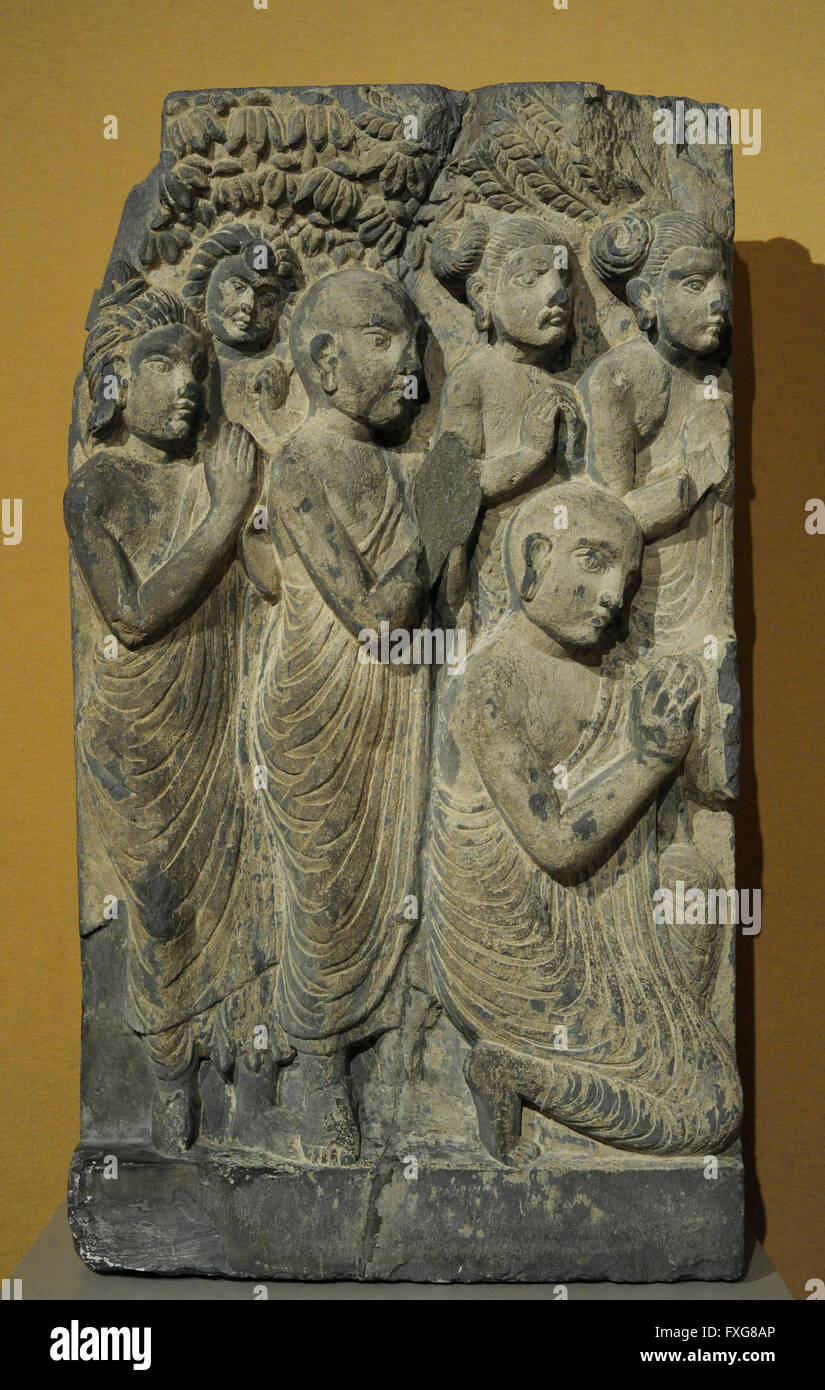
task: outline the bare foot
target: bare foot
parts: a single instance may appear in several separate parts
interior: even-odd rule
[[[506,1161],[508,1165],[522,1169],[536,1161],[541,1155],[541,1149],[539,1144],[522,1136],[509,1152]]]
[[[464,1074],[476,1108],[480,1141],[492,1156],[502,1162],[510,1164],[517,1161],[516,1147],[521,1135],[522,1102],[509,1073],[507,1050],[488,1044],[480,1044],[472,1050],[465,1062]]]
[[[300,1131],[301,1150],[308,1162],[324,1166],[346,1166],[356,1162],[360,1152],[360,1135],[347,1088],[343,1082],[336,1081],[311,1091],[307,1097],[305,1114]]]
[[[152,1142],[158,1152],[170,1155],[182,1154],[191,1147],[197,1136],[200,1118],[200,1098],[196,1076],[189,1081],[178,1081],[171,1083],[157,1082],[152,1105]]]

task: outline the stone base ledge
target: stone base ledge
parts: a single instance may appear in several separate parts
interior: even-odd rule
[[[69,1183],[69,1218],[78,1255],[95,1271],[276,1279],[448,1282],[524,1282],[734,1280],[744,1275],[743,1165],[738,1149],[718,1159],[718,1177],[708,1179],[702,1159],[643,1159],[634,1155],[542,1161],[525,1170],[510,1170],[489,1162],[437,1158],[420,1162],[417,1178],[405,1178],[405,1164],[398,1158],[364,1161],[350,1168],[319,1168],[262,1159],[260,1155],[198,1147],[182,1158],[167,1158],[147,1148],[117,1142],[80,1144],[73,1155]]]

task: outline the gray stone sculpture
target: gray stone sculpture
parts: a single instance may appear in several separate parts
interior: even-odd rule
[[[730,149],[654,141],[656,101],[583,84],[513,84],[466,93],[421,86],[176,93],[165,104],[160,165],[130,196],[100,291],[94,296],[75,399],[65,511],[71,551],[84,1017],[81,1139],[71,1164],[69,1212],[78,1251],[94,1269],[311,1279],[520,1280],[738,1278],[744,1262],[740,1089],[734,1051],[734,918],[713,912],[735,887],[731,812],[738,779],[738,692],[732,608],[732,458],[729,332],[732,195]],[[668,894],[709,908],[661,915]]]

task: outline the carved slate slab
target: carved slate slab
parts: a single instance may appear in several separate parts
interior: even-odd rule
[[[735,888],[731,812],[738,784],[739,706],[732,604],[731,253],[733,214],[730,147],[657,142],[670,101],[572,84],[510,84],[467,93],[420,85],[174,93],[164,104],[161,161],[130,197],[91,314],[75,394],[65,511],[71,546],[83,1010],[82,1136],[70,1170],[70,1218],[79,1253],[93,1268],[311,1279],[518,1280],[736,1278],[743,1270],[741,1095],[734,1050]]]

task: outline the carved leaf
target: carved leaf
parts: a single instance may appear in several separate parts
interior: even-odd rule
[[[355,130],[349,116],[339,107],[333,106],[328,109],[327,117],[329,140],[337,149],[346,149],[351,147],[355,136]]]
[[[176,238],[171,232],[165,231],[159,231],[156,238],[158,251],[163,259],[171,264],[176,264],[180,258],[181,248]]]
[[[286,142],[286,131],[283,123],[278,113],[271,109],[267,109],[264,114],[270,143],[273,152],[282,148]]]
[[[391,140],[397,133],[397,123],[377,115],[365,119],[359,117],[359,122],[366,133],[382,141]]]
[[[246,143],[246,111],[241,108],[237,108],[231,112],[227,122],[225,146],[227,151],[231,154],[235,153]]]
[[[307,226],[301,235],[301,248],[305,255],[311,256],[315,254],[323,247],[325,239],[323,231],[317,227]]]
[[[155,262],[157,255],[157,245],[155,235],[151,232],[147,234],[139,253],[139,259],[143,265],[149,267]]]
[[[546,153],[542,154],[525,142],[524,131],[503,121],[491,123],[490,134],[493,150],[492,164],[506,185],[527,202],[547,204],[573,218],[596,215],[596,203],[575,172],[571,160],[560,152],[558,146],[553,147],[553,163]]]
[[[263,188],[263,196],[269,206],[276,207],[282,200],[286,191],[286,177],[282,170],[274,169],[266,177]]]
[[[378,250],[381,261],[386,261],[395,253],[402,243],[404,238],[404,229],[397,224],[391,224],[378,243]]]
[[[296,106],[290,115],[287,126],[286,143],[289,147],[294,147],[304,142],[306,135],[304,108]]]
[[[251,108],[247,114],[247,141],[252,150],[259,155],[265,150],[268,140],[268,133],[266,112],[259,108]]]
[[[160,209],[151,222],[151,229],[158,230],[168,227],[174,219],[174,210],[164,203],[161,203]]]
[[[208,228],[214,223],[215,217],[215,213],[211,204],[203,199],[197,199],[193,207],[194,216],[204,227]]]
[[[326,110],[320,106],[314,106],[307,109],[305,115],[305,121],[307,138],[317,151],[327,142],[327,129]]]

